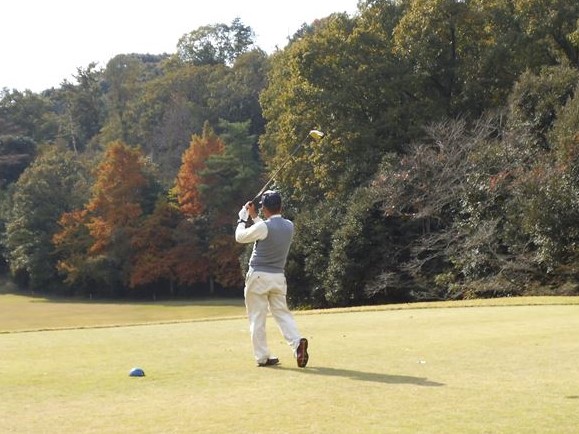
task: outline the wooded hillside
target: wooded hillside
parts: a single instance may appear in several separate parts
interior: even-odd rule
[[[0,270],[25,289],[49,293],[120,297],[181,296],[241,290],[247,251],[235,243],[233,234],[237,211],[314,128],[327,133],[321,142],[307,141],[279,175],[275,185],[285,197],[285,215],[294,220],[297,230],[287,269],[293,305],[321,307],[429,299],[445,299],[532,294],[579,294],[579,4],[574,0],[362,0],[354,17],[337,13],[303,25],[284,49],[268,54],[254,44],[253,31],[238,19],[229,24],[209,25],[182,36],[173,55],[119,54],[102,67],[92,64],[78,68],[74,81],[40,93],[4,88],[0,93]]]

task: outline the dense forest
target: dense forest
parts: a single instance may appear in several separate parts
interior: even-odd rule
[[[291,304],[302,307],[328,307],[390,302],[545,294],[579,294],[579,3],[575,0],[361,0],[353,17],[339,12],[303,25],[284,48],[268,54],[255,45],[253,30],[238,19],[229,24],[206,25],[180,37],[173,54],[119,54],[102,67],[92,64],[78,68],[73,80],[39,93],[5,88],[0,91],[0,274],[28,292],[99,297],[177,297],[213,294],[241,294],[248,247],[235,244],[233,233],[239,207],[252,197],[299,143],[303,144],[274,182],[285,198],[285,214],[295,222],[297,229],[287,268]],[[325,131],[323,141],[306,141],[310,129]]]

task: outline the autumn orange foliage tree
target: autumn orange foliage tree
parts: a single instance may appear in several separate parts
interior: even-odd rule
[[[181,242],[172,250],[180,259],[178,263],[180,280],[187,284],[199,283],[201,277],[209,281],[212,288],[214,279],[208,255],[211,235],[211,224],[205,213],[207,205],[201,196],[200,186],[207,182],[203,177],[203,172],[206,168],[207,161],[209,157],[223,153],[225,146],[222,141],[206,121],[201,136],[193,135],[189,148],[183,154],[182,163],[175,182],[174,192],[178,202],[179,209],[187,221],[181,226],[187,230],[182,233]],[[194,255],[195,251],[199,255]]]
[[[89,253],[98,254],[107,250],[113,241],[113,236],[117,236],[122,231],[131,231],[135,228],[142,213],[143,192],[146,188],[147,180],[143,172],[142,153],[137,149],[132,149],[120,142],[113,142],[108,148],[104,160],[99,167],[96,183],[93,187],[93,195],[86,207],[88,214],[91,216],[87,225],[94,241]]]
[[[134,253],[131,247],[131,239],[139,225],[144,206],[156,193],[146,172],[146,163],[139,148],[132,148],[119,141],[110,143],[102,161],[96,170],[96,181],[93,186],[91,198],[82,210],[77,210],[63,215],[60,220],[62,230],[56,234],[53,239],[61,258],[58,264],[59,271],[66,273],[68,283],[84,283],[88,280],[96,284],[104,284],[114,292],[129,282],[131,257]]]
[[[186,152],[174,186],[167,194],[161,195],[140,150],[118,142],[111,142],[101,163],[97,168],[90,198],[83,208],[63,215],[60,220],[61,230],[53,238],[60,259],[58,266],[69,284],[108,288],[112,296],[131,288],[134,294],[151,291],[155,294],[167,293],[176,295],[199,285],[208,285],[211,293],[216,283],[225,288],[240,287],[243,281],[239,259],[244,247],[235,242],[233,234],[238,206],[247,200],[248,195],[254,190],[260,167],[254,151],[255,138],[248,134],[249,123],[221,125],[226,142],[206,123],[201,136],[194,135]]]
[[[202,172],[206,167],[207,160],[211,155],[220,154],[224,151],[224,143],[215,133],[208,123],[206,122],[201,136],[195,135],[193,136],[189,147],[182,156],[182,164],[178,173],[174,190],[179,204],[180,211],[187,217],[195,217],[201,215],[204,210],[204,205],[200,197],[199,185],[202,183]]]

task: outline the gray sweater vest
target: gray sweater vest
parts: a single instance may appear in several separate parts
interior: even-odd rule
[[[280,217],[276,217],[265,221],[268,229],[268,234],[265,239],[255,242],[249,264],[253,270],[274,273],[284,273],[285,265],[293,236],[294,229],[292,221]]]

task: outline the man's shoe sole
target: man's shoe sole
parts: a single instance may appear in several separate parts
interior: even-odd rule
[[[303,368],[307,365],[309,357],[307,350],[308,348],[308,340],[304,338],[301,338],[296,353],[297,363],[298,367]]]

